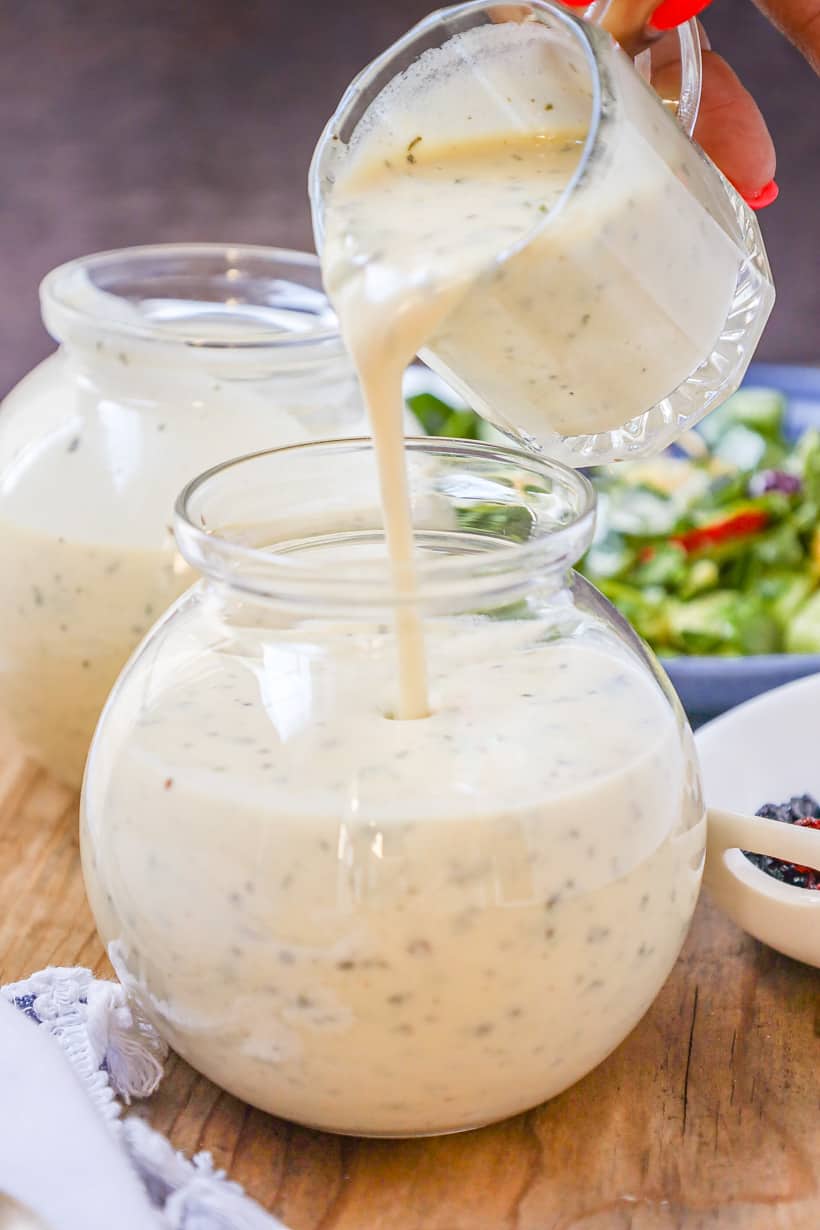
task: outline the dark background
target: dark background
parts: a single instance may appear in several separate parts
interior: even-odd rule
[[[36,290],[41,275],[63,260],[95,250],[156,241],[201,240],[243,241],[294,247],[312,246],[305,183],[313,143],[351,75],[435,4],[437,0],[346,0],[285,3],[273,0],[0,0],[0,395],[52,347],[39,321]],[[714,48],[723,52],[756,94],[773,131],[779,155],[780,201],[760,215],[778,289],[778,302],[758,357],[820,362],[820,84],[795,50],[773,31],[747,0],[715,0],[705,20]]]

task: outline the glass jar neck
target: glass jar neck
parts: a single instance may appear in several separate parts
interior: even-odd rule
[[[351,369],[332,312],[322,290],[318,261],[311,254],[264,248],[211,245],[165,245],[104,253],[78,259],[54,270],[40,286],[43,322],[74,365],[102,380],[131,381],[178,378],[203,381],[325,380],[329,383]]]
[[[428,614],[496,611],[563,588],[570,569],[588,547],[594,527],[594,496],[589,482],[575,471],[516,449],[473,442],[424,438],[405,441],[415,531],[418,589],[411,599],[398,599],[393,588],[384,537],[373,446],[370,440],[328,441],[268,451],[221,465],[190,483],[177,501],[175,530],[182,555],[211,582],[244,598],[352,618],[382,618],[405,600]]]

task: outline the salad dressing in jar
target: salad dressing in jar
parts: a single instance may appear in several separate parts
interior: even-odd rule
[[[82,258],[48,275],[41,291],[44,321],[61,346],[6,397],[0,416],[0,590],[0,717],[29,750],[61,780],[78,787],[93,729],[110,687],[135,645],[193,577],[176,549],[170,524],[173,501],[184,482],[203,469],[238,453],[325,436],[361,433],[366,422],[354,374],[320,283],[316,257],[264,248],[189,245],[134,249]]]
[[[706,829],[689,732],[673,694],[635,637],[590,586],[567,571],[590,541],[593,508],[590,488],[578,474],[510,449],[456,441],[420,440],[408,443],[408,483],[415,524],[416,610],[426,647],[431,716],[397,721],[395,597],[375,490],[372,446],[364,441],[299,446],[226,464],[192,484],[177,508],[180,551],[205,578],[179,601],[143,644],[116,686],[95,737],[83,793],[82,852],[89,898],[117,975],[177,1051],[225,1089],[269,1111],[321,1128],[374,1135],[428,1134],[474,1127],[534,1105],[576,1081],[619,1043],[649,1006],[677,956],[696,902]]]

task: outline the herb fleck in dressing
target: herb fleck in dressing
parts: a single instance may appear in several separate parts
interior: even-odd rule
[[[132,667],[96,742],[85,803],[84,868],[94,911],[119,973],[183,1056],[232,1093],[286,1117],[338,1131],[399,1134],[472,1127],[535,1104],[565,1088],[606,1055],[641,1017],[662,983],[683,939],[698,887],[704,826],[685,803],[685,762],[672,711],[631,659],[578,644],[546,644],[539,624],[460,618],[425,624],[432,715],[423,721],[391,722],[382,715],[395,687],[392,639],[375,627],[325,624],[277,634],[277,671],[270,673],[270,637],[234,627],[226,638],[203,616],[168,630],[161,654],[147,653]]]

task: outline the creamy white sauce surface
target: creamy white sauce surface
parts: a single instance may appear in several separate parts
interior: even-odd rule
[[[465,617],[425,623],[433,716],[421,721],[395,721],[384,715],[396,688],[391,629],[364,623],[315,625],[268,635],[207,619],[204,612],[170,630],[159,654],[148,652],[132,670],[98,739],[85,804],[85,865],[91,903],[122,979],[160,1023],[175,1048],[214,1080],[246,1100],[299,1121],[348,1132],[420,1133],[476,1126],[536,1103],[566,1087],[606,1055],[643,1014],[669,971],[688,925],[700,877],[703,825],[686,802],[685,763],[674,717],[652,681],[612,645],[545,644],[540,625]]]

